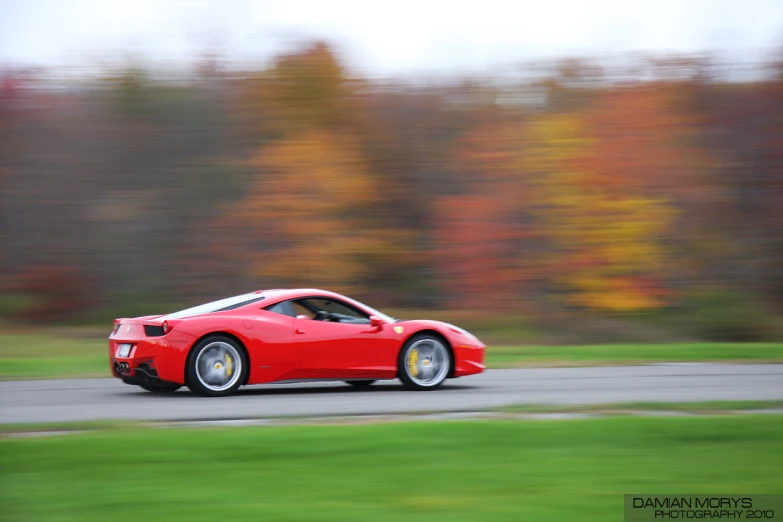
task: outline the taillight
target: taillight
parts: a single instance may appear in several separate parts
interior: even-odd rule
[[[162,326],[164,335],[168,333],[171,330],[167,321],[164,321]]]

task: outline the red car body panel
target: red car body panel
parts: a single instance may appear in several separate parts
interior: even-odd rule
[[[246,348],[250,368],[246,385],[291,380],[320,379],[391,379],[397,377],[397,362],[399,353],[407,339],[422,331],[435,331],[447,340],[454,354],[454,369],[451,378],[479,373],[484,370],[484,344],[463,330],[439,321],[420,320],[385,323],[379,326],[319,321],[292,317],[263,309],[277,303],[297,298],[320,297],[346,302],[372,316],[374,312],[360,303],[341,295],[320,289],[258,291],[265,299],[230,311],[215,312],[183,318],[168,318],[164,316],[148,316],[130,319],[118,319],[119,327],[109,337],[109,361],[113,376],[133,375],[139,365],[146,363],[156,370],[159,379],[184,385],[186,363],[189,352],[198,340],[210,334],[221,334],[235,337]],[[146,336],[145,326],[161,327],[165,319],[171,330],[163,336]],[[129,357],[117,357],[118,348],[125,343],[133,345]],[[127,368],[120,374],[117,363],[127,363]]]

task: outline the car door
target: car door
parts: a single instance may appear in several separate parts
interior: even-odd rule
[[[258,310],[252,321],[248,319],[243,322],[245,336],[253,340],[247,348],[251,353],[252,364],[248,383],[253,384],[296,378],[301,367],[293,341],[294,315],[279,305],[273,305]]]
[[[291,304],[297,316],[294,322],[294,341],[301,365],[308,378],[393,378],[396,374],[396,359],[398,344],[391,325],[371,326],[368,314],[349,304],[334,298],[315,297],[293,300]],[[333,314],[333,320],[318,320],[318,311]]]

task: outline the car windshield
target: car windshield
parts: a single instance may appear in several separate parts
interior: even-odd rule
[[[353,301],[362,306],[366,311],[370,313],[370,315],[374,315],[382,319],[388,323],[392,323],[397,322],[397,320],[387,315],[382,313],[371,307],[363,303],[357,301]]]
[[[169,314],[165,317],[170,318],[180,318],[220,311],[232,310],[253,302],[261,301],[265,297],[258,294],[251,293],[227,298],[197,306]]]

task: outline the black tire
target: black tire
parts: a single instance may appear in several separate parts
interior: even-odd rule
[[[222,335],[212,335],[200,340],[191,350],[186,361],[186,385],[192,392],[203,396],[218,397],[231,395],[246,381],[249,368],[247,357],[243,346],[233,339]],[[213,358],[216,362],[215,368],[222,369],[217,367],[221,363],[225,364],[225,368],[230,368],[235,364],[233,359],[237,358],[240,367],[238,371],[228,375],[227,380],[224,384],[207,383],[205,380],[206,376],[200,376],[197,367],[199,356],[203,353],[206,358],[215,350],[225,350],[224,359],[220,360]],[[203,369],[205,361],[200,361]],[[229,360],[225,355],[231,356]]]
[[[163,382],[154,384],[150,384],[138,382],[137,384],[142,388],[150,392],[161,394],[173,393],[183,386],[178,384],[172,383],[167,383]]]
[[[432,390],[442,385],[450,373],[453,362],[453,357],[451,349],[447,341],[438,335],[426,333],[422,333],[413,336],[405,343],[398,356],[398,376],[406,388],[413,390]],[[418,362],[414,365],[411,359],[411,350],[416,348],[418,354],[418,347],[421,347],[422,351],[426,348],[432,351],[432,357],[421,357],[427,361],[426,365],[422,366],[423,361],[417,357]],[[432,380],[425,379],[424,372],[432,372]],[[414,375],[414,371],[422,371],[423,375]]]
[[[374,380],[347,380],[346,383],[352,386],[359,388],[367,387],[377,381]]]

